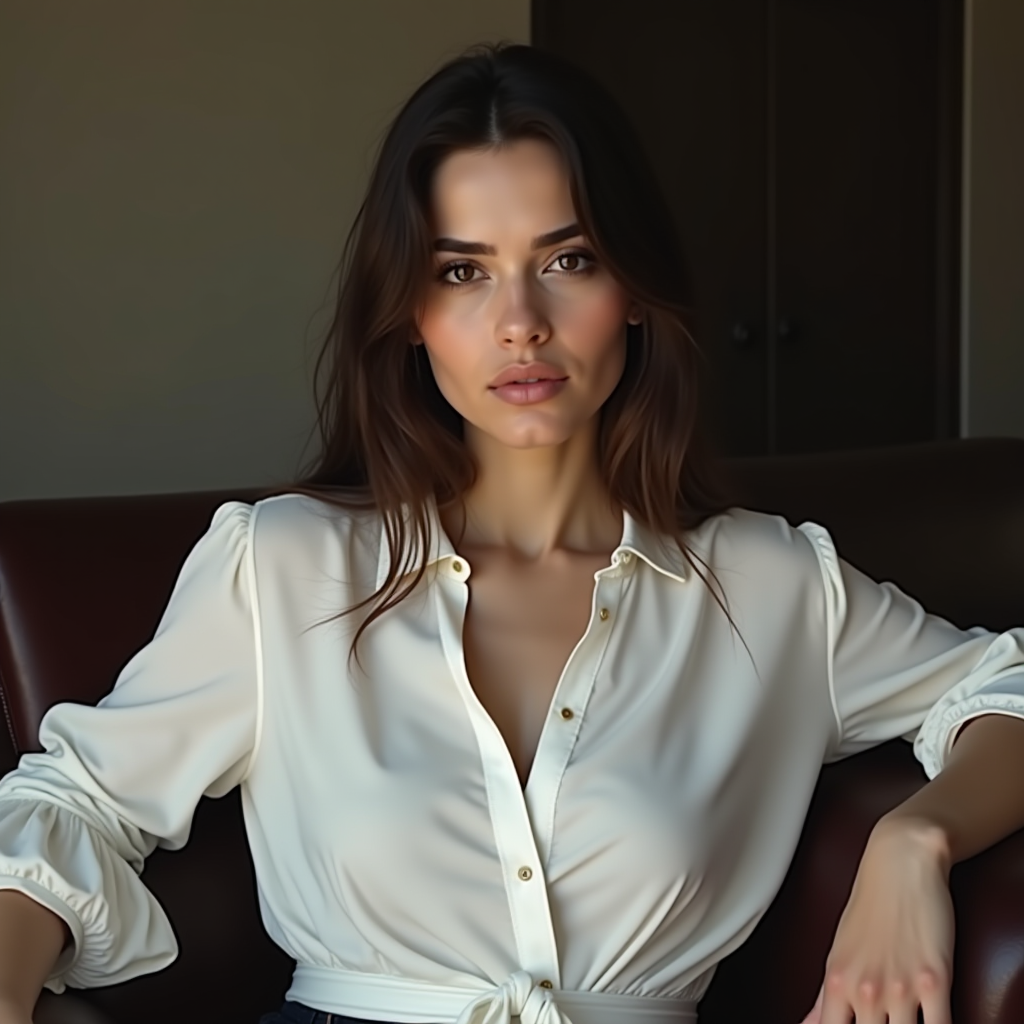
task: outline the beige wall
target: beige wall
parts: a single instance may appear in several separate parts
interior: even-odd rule
[[[1024,436],[1024,4],[1019,0],[967,0],[967,33],[965,59],[965,149],[963,318],[962,433],[966,436]]]
[[[0,17],[0,499],[153,492],[273,484],[295,473],[312,420],[311,364],[326,318],[329,282],[366,181],[373,150],[386,123],[413,88],[446,58],[479,40],[529,40],[529,0],[181,0],[157,4],[132,0],[3,0]]]
[[[366,179],[374,146],[390,116],[414,86],[443,60],[478,39],[529,39],[529,0],[178,0],[168,4],[132,0],[4,0],[0,5],[0,499],[164,491],[271,484],[296,472],[312,420],[311,363],[328,313],[330,279]],[[1018,0],[967,0],[962,431],[966,435],[1024,435],[1024,134],[1024,5]]]

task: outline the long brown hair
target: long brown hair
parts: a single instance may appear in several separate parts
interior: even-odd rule
[[[674,540],[735,628],[731,615],[696,565],[684,534],[734,504],[713,467],[716,456],[705,431],[697,428],[699,351],[685,323],[689,316],[683,259],[663,195],[628,118],[599,83],[569,63],[528,45],[480,43],[444,65],[415,91],[389,127],[342,255],[336,311],[316,363],[317,428],[322,449],[297,483],[272,493],[301,493],[346,510],[377,509],[382,514],[390,552],[398,552],[380,589],[338,615],[378,602],[356,631],[349,661],[367,625],[413,592],[425,573],[425,563],[413,567],[403,504],[425,553],[432,550],[427,502],[432,495],[440,509],[458,501],[476,480],[476,465],[463,440],[463,421],[439,391],[423,346],[410,344],[417,307],[431,277],[430,190],[434,169],[455,150],[495,148],[523,138],[546,140],[563,156],[579,225],[599,259],[642,310],[642,324],[627,326],[627,354],[623,377],[602,408],[598,440],[600,469],[611,497],[639,521]],[[401,590],[398,579],[415,568],[412,580]]]

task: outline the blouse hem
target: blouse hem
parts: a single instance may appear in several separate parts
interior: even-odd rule
[[[326,1012],[404,1024],[457,1024],[471,1005],[492,994],[492,1011],[506,1000],[511,981],[525,982],[528,988],[541,994],[546,1002],[554,1002],[561,1013],[542,1015],[545,1020],[563,1021],[573,1024],[697,1024],[697,1000],[635,996],[588,991],[546,989],[533,983],[526,971],[518,972],[502,986],[472,988],[437,984],[396,976],[361,973],[298,963],[285,998]],[[510,1006],[508,1020],[515,1016],[524,1024],[531,1024],[538,1016],[534,1013],[518,1014],[516,1006]],[[497,1016],[486,1015],[487,1020],[499,1021]]]

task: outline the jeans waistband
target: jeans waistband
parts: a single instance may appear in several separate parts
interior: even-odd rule
[[[289,1024],[388,1024],[388,1022],[371,1021],[315,1009],[298,1002],[290,1000],[286,1000],[276,1015],[272,1015],[267,1019],[276,1021],[278,1016],[283,1019]]]

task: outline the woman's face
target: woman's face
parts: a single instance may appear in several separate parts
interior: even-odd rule
[[[626,321],[639,322],[639,312],[607,270],[596,263],[594,253],[576,226],[568,179],[556,149],[543,141],[522,140],[493,151],[457,151],[440,164],[433,179],[432,202],[434,274],[416,321],[441,393],[466,421],[467,438],[474,427],[508,446],[522,449],[565,442],[595,416],[620,379],[626,360]],[[556,395],[526,404],[510,404],[491,386],[498,374],[511,365],[537,362],[549,363],[565,381]]]

